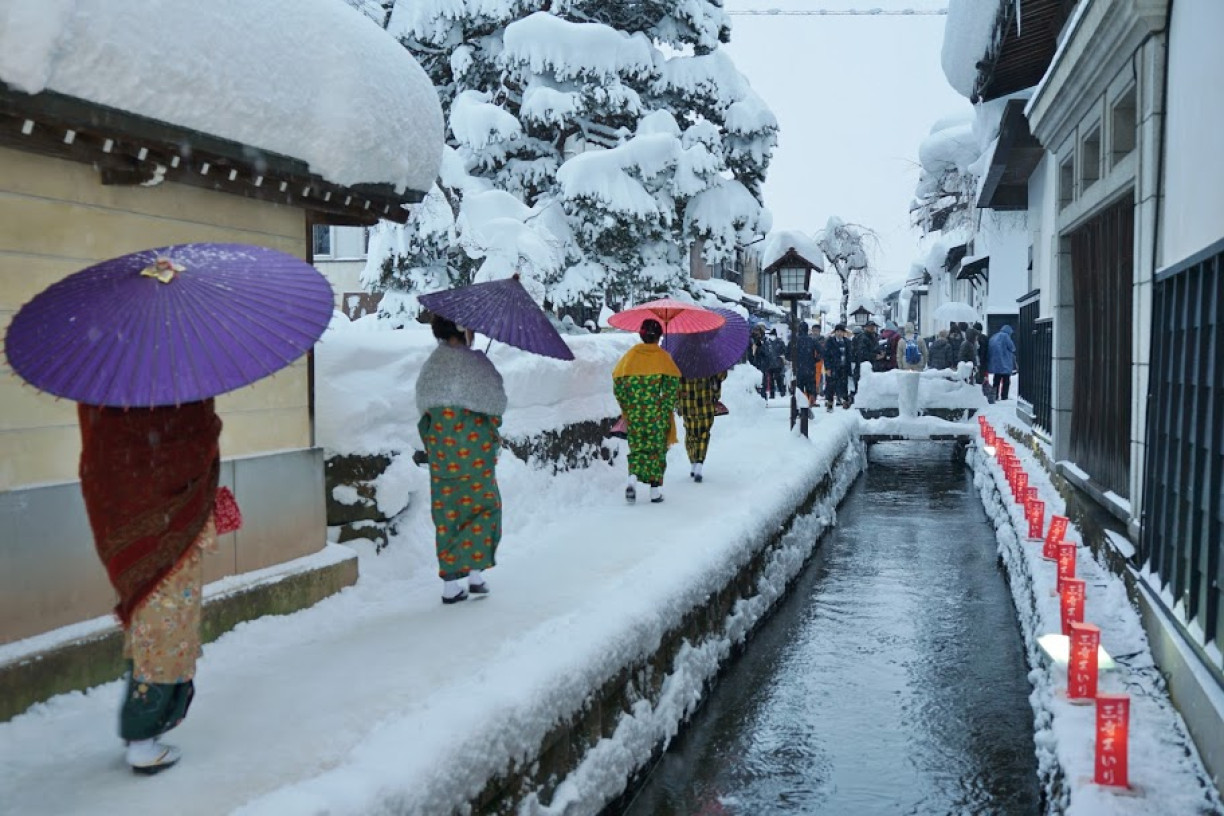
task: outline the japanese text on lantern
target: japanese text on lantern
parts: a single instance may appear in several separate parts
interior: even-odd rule
[[[1100,694],[1096,701],[1096,744],[1094,781],[1101,785],[1128,787],[1128,748],[1129,696],[1122,694]]]
[[[1100,640],[1100,629],[1094,625],[1083,623],[1070,623],[1070,658],[1068,668],[1068,684],[1067,695],[1070,700],[1096,698],[1098,673],[1098,651]]]

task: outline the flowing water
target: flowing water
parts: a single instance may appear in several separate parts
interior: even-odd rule
[[[882,443],[871,448],[868,469],[841,505],[838,526],[828,534],[791,593],[722,678],[692,722],[663,757],[625,812],[631,816],[807,814],[1036,814],[1041,808],[1023,646],[1004,573],[997,563],[994,534],[973,488],[971,471],[953,460],[949,443]]]

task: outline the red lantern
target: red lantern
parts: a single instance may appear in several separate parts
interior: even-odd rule
[[[1014,498],[1019,502],[1026,493],[1028,481],[1028,474],[1018,467],[1013,482],[1013,490]]]
[[[1057,545],[1062,542],[1068,523],[1068,517],[1057,515],[1053,515],[1049,529],[1046,535],[1042,554],[1044,559],[1051,560],[1057,560]]]
[[[1098,650],[1100,643],[1100,630],[1097,626],[1087,623],[1070,623],[1070,657],[1068,665],[1068,682],[1067,695],[1069,700],[1082,700],[1095,698],[1097,693],[1098,669]]]
[[[1077,578],[1067,578],[1062,581],[1062,591],[1060,597],[1060,613],[1062,634],[1069,636],[1071,631],[1070,627],[1071,623],[1082,623],[1084,618],[1085,596],[1085,581]]]
[[[1058,565],[1057,576],[1057,592],[1061,595],[1064,578],[1075,578],[1076,560],[1076,542],[1063,542],[1057,544],[1057,561]]]
[[[1128,752],[1129,696],[1124,694],[1099,694],[1096,699],[1096,740],[1094,781],[1097,785],[1128,787]]]
[[[1044,523],[1044,502],[1030,498],[1026,503],[1026,512],[1028,523],[1028,538],[1038,540],[1042,539],[1042,530]]]

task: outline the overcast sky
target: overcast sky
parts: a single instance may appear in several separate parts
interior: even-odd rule
[[[779,119],[780,135],[765,187],[765,202],[774,215],[774,229],[795,229],[810,233],[822,228],[830,214],[871,228],[880,235],[881,245],[873,260],[885,280],[904,277],[917,253],[917,232],[908,227],[908,209],[918,177],[917,149],[935,121],[946,114],[970,111],[970,103],[950,88],[939,64],[945,16],[733,16],[729,55]],[[726,9],[943,9],[947,2],[932,0],[726,0]]]

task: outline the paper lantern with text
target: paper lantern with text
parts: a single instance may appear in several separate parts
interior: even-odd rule
[[[1068,523],[1068,517],[1057,515],[1053,515],[1051,521],[1050,526],[1046,534],[1042,555],[1046,560],[1057,560],[1057,545],[1062,542]]]
[[[1013,495],[1017,502],[1022,501],[1027,491],[1028,479],[1028,474],[1021,469],[1018,469],[1015,475],[1013,483]]]
[[[1070,627],[1071,623],[1082,623],[1084,619],[1085,596],[1085,580],[1074,578],[1063,579],[1060,597],[1060,613],[1062,634],[1069,636],[1071,631]]]
[[[1096,698],[1096,736],[1094,781],[1097,785],[1128,787],[1128,741],[1129,719],[1129,696],[1124,694],[1099,694]]]
[[[1063,582],[1066,578],[1074,578],[1076,567],[1076,552],[1077,546],[1075,542],[1064,542],[1057,544],[1057,592],[1061,595]]]
[[[1028,538],[1035,540],[1041,540],[1043,535],[1044,515],[1044,502],[1031,498],[1026,501],[1026,515],[1028,523]]]
[[[1070,623],[1070,656],[1068,664],[1068,678],[1067,697],[1071,700],[1083,700],[1095,698],[1097,694],[1098,672],[1098,648],[1100,644],[1100,629],[1091,623]]]

